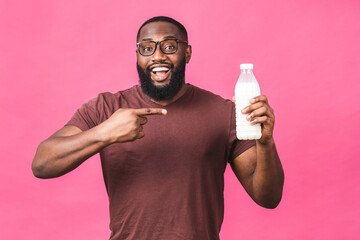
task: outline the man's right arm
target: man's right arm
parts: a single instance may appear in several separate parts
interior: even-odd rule
[[[54,178],[65,174],[71,171],[77,167],[87,159],[98,152],[103,148],[115,142],[125,142],[132,141],[144,137],[144,133],[142,127],[147,121],[145,116],[156,114],[165,115],[167,110],[152,108],[146,109],[120,109],[114,113],[111,117],[102,123],[88,130],[84,131],[75,126],[65,126],[39,145],[32,163],[32,170],[35,176],[39,178]]]

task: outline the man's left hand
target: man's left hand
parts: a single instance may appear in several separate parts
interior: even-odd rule
[[[242,108],[242,113],[244,114],[248,114],[247,119],[250,123],[252,125],[259,123],[261,124],[262,132],[262,136],[258,141],[263,144],[265,144],[269,142],[273,139],[273,131],[275,119],[275,117],[273,109],[269,105],[267,97],[265,95],[262,95],[255,97],[250,100],[250,105],[243,109]]]

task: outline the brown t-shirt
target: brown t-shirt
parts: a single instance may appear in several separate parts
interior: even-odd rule
[[[234,104],[230,101],[209,92],[188,84],[188,88],[185,94],[176,101],[164,107],[153,102],[143,94],[141,87],[137,85],[129,89],[115,93],[102,93],[96,98],[83,105],[66,125],[74,125],[84,131],[93,127],[106,120],[119,108],[136,108],[159,107],[167,109],[168,114],[164,116],[155,115],[147,116],[148,122],[144,126],[145,137],[132,142],[113,144],[101,150],[100,153],[105,183],[109,198],[111,239],[160,240],[218,240],[224,212],[223,192],[224,188],[224,173],[227,163],[255,144],[255,141],[240,141],[236,139]]]

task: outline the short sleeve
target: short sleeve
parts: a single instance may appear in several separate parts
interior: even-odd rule
[[[92,99],[86,103],[83,104],[75,113],[72,117],[66,124],[65,126],[70,125],[76,126],[77,127],[84,131],[94,127],[100,123],[100,110],[102,107],[104,103],[104,99],[102,94],[99,94],[98,97]]]
[[[230,125],[229,139],[231,148],[228,161],[231,162],[237,157],[245,151],[255,145],[256,145],[256,141],[254,140],[238,140],[236,136],[236,125],[235,110],[235,106],[232,102],[231,122]]]

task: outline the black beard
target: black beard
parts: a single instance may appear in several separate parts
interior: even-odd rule
[[[168,100],[174,97],[180,90],[185,82],[185,67],[186,63],[184,58],[184,60],[180,62],[179,66],[176,68],[173,67],[170,69],[171,73],[171,77],[169,83],[166,85],[161,87],[154,85],[153,81],[151,78],[151,74],[149,69],[143,70],[137,62],[137,69],[141,85],[142,91],[148,96],[152,99],[156,101]]]

